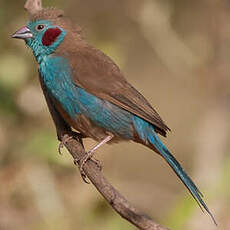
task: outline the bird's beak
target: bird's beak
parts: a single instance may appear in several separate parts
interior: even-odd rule
[[[28,27],[25,26],[21,28],[15,32],[12,36],[12,38],[23,39],[29,38],[33,38],[33,34],[31,32],[28,28]]]

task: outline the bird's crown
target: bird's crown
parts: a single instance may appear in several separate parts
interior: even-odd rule
[[[49,7],[51,8],[45,8],[39,11],[34,14],[33,13],[30,17],[30,20],[33,21],[41,19],[46,20],[57,20],[58,18],[62,18],[64,15],[64,11],[53,7]]]

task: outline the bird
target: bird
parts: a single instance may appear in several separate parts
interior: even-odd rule
[[[94,152],[101,146],[106,143],[110,144],[122,141],[133,141],[146,146],[163,157],[179,178],[187,188],[202,210],[204,209],[211,217],[216,225],[216,221],[203,199],[203,195],[192,180],[183,169],[181,165],[163,143],[158,135],[165,137],[170,130],[157,112],[150,104],[141,93],[138,92],[125,78],[118,66],[106,55],[101,51],[89,44],[82,36],[79,27],[74,26],[70,19],[64,15],[64,11],[54,8],[43,8],[31,16],[27,24],[12,35],[13,38],[23,39],[28,47],[30,47],[37,62],[41,86],[45,95],[46,100],[58,132],[58,123],[54,116],[58,116],[69,130],[73,129],[77,131],[84,137],[88,137],[96,140],[98,144],[89,151],[83,160],[80,167],[82,169],[86,161],[93,156]]]

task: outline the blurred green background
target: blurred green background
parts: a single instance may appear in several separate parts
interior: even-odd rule
[[[226,0],[219,1],[215,0],[141,0],[55,0],[51,1],[45,0],[43,6],[56,6],[65,10],[75,23],[83,27],[83,33],[89,42],[111,56],[121,68],[126,77],[153,105],[172,130],[167,139],[167,145],[204,193],[208,205],[219,225],[218,229],[230,229],[230,187],[229,183],[230,171],[230,137],[229,133],[230,93],[230,2]],[[27,13],[23,10],[24,0],[0,0],[0,213],[0,230],[25,230],[29,229],[42,230],[60,229],[103,230],[131,230],[135,228],[117,215],[105,202],[93,186],[83,183],[70,155],[64,150],[62,156],[58,155],[56,134],[39,85],[37,73],[37,65],[29,49],[25,47],[25,42],[11,39],[10,35],[27,22]],[[98,151],[97,158],[103,163],[103,171],[114,186],[139,208],[159,222],[175,230],[185,229],[189,230],[216,229],[210,218],[200,210],[183,185],[164,161],[158,156],[143,146],[132,143],[122,143],[118,145],[104,146]],[[86,139],[86,149],[90,148],[95,142]]]

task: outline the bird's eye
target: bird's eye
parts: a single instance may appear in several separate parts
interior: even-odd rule
[[[35,28],[38,32],[39,31],[43,30],[45,26],[42,24],[37,25]]]

